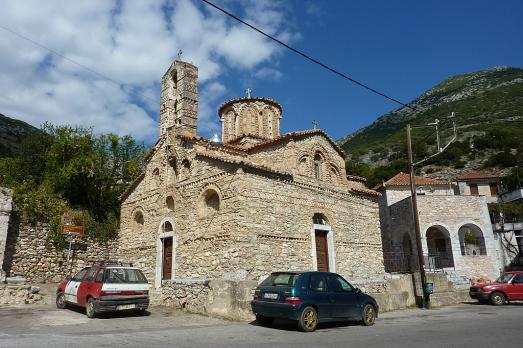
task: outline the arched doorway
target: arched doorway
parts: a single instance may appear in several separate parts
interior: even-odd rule
[[[428,254],[428,259],[427,266],[430,268],[442,269],[448,267],[454,267],[454,262],[453,258],[451,241],[449,232],[444,227],[438,226],[431,226],[426,233],[426,238]]]
[[[335,272],[336,265],[335,264],[335,257],[333,233],[332,228],[326,216],[320,213],[314,214],[312,219],[313,225],[311,238],[312,242],[313,268],[318,271]]]
[[[482,230],[478,226],[471,224],[466,224],[459,228],[458,234],[460,243],[461,253],[464,257],[465,256],[487,255],[485,242]]]
[[[172,220],[168,218],[164,218],[161,222],[159,227],[157,243],[156,268],[155,277],[155,287],[159,288],[162,284],[162,281],[170,280],[174,279],[175,270],[176,241],[174,232],[175,230],[175,226]]]

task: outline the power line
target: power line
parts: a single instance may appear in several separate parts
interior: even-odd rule
[[[412,110],[417,111],[416,109],[410,106],[371,87],[359,81],[354,79],[347,75],[325,64],[305,53],[293,47],[270,35],[248,23],[231,13],[207,0],[202,0],[202,1],[243,24],[256,31],[266,37],[272,40],[310,61],[330,71],[335,74],[340,76],[359,86],[385,98]]]
[[[48,51],[55,55],[76,65],[96,75],[101,78],[119,86],[121,88],[125,87],[127,84],[120,82],[89,67],[74,60],[69,58],[63,54],[42,44],[9,28],[5,26],[0,24],[0,28],[7,32],[31,43],[36,46]],[[131,90],[130,92],[124,92],[127,94],[133,94],[138,95],[144,98],[154,102],[158,102],[158,101],[145,95],[145,94]]]

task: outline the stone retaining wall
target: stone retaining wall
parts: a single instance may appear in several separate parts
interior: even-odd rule
[[[28,304],[32,304],[40,302],[43,300],[43,296],[38,292],[40,292],[40,288],[36,286],[24,285],[0,285],[0,305]]]
[[[151,302],[155,305],[163,305],[170,306],[188,311],[194,313],[210,315],[235,320],[253,320],[254,318],[250,309],[250,305],[257,282],[253,281],[210,280],[183,280],[179,279],[164,282],[162,288],[151,293]]]
[[[108,259],[116,256],[116,249],[112,243],[105,245],[94,242],[87,237],[79,237],[78,242],[87,244],[87,251],[71,251],[71,264],[67,265],[68,251],[67,247],[63,250],[58,249],[47,240],[47,236],[49,232],[49,225],[41,223],[34,225],[21,221],[13,214],[11,219],[3,268],[9,276],[21,276],[32,282],[59,282],[68,274],[73,274],[82,268],[90,264],[94,261],[102,259]]]
[[[161,288],[153,291],[151,295],[151,302],[155,305],[166,305],[185,310],[190,312],[236,320],[254,320],[250,305],[257,282],[253,281],[211,280],[179,280],[164,281]],[[372,284],[364,284],[358,285],[376,299],[380,307],[380,312],[387,312],[416,306],[416,300],[421,291],[415,288],[419,282],[419,274],[402,274],[400,275],[391,275],[387,282],[375,288]],[[467,291],[454,291],[453,285],[443,273],[437,274],[431,273],[427,275],[427,280],[434,284],[434,293],[431,297],[431,305],[435,307],[460,303],[469,299]]]

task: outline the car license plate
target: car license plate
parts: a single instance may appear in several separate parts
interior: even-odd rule
[[[276,300],[278,298],[278,294],[276,293],[265,293],[264,296],[265,299],[271,299]]]
[[[125,310],[132,309],[136,308],[136,305],[134,304],[129,304],[127,305],[121,305],[117,306],[117,310]]]

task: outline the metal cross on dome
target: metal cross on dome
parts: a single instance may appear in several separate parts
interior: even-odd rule
[[[180,60],[181,60],[181,58],[183,53],[184,52],[180,49],[177,54],[177,59]]]
[[[313,129],[316,130],[319,123],[317,120],[313,120],[312,123]]]
[[[251,98],[251,94],[252,90],[249,88],[248,87],[246,91],[247,95],[247,98]]]

